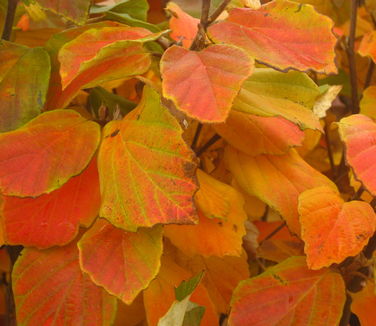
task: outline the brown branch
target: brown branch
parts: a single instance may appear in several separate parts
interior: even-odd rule
[[[351,307],[352,299],[350,295],[348,294],[347,294],[342,316],[339,326],[348,326],[349,324],[350,319],[351,315]]]
[[[193,140],[191,146],[192,150],[195,150],[197,145],[198,140],[203,126],[202,123],[199,123],[195,132]]]
[[[351,89],[352,113],[355,114],[359,113],[359,102],[357,82],[357,75],[355,55],[354,49],[357,20],[357,16],[358,2],[360,0],[352,0],[351,13],[350,30],[346,50],[348,57],[350,71]]]
[[[3,40],[9,41],[11,38],[12,31],[15,15],[18,2],[18,0],[8,0],[7,12],[2,37]]]
[[[202,0],[202,8],[200,22],[198,25],[198,30],[196,35],[191,45],[190,50],[200,50],[204,47],[206,36],[206,29],[208,25],[209,14],[210,8],[210,0]]]
[[[213,137],[208,140],[206,144],[205,144],[200,148],[197,151],[196,156],[198,157],[203,153],[211,146],[219,140],[222,138],[217,134],[216,133]]]
[[[231,0],[224,0],[212,14],[208,20],[208,23],[209,25],[213,23],[221,14],[226,8],[228,4],[229,4]]]

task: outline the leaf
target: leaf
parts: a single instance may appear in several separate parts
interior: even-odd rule
[[[62,80],[63,90],[81,73],[90,66],[90,62],[100,56],[101,51],[108,46],[115,44],[119,46],[116,42],[122,42],[128,40],[135,40],[145,38],[151,35],[151,32],[145,29],[136,27],[130,27],[125,25],[120,27],[105,27],[88,29],[71,41],[64,44],[59,52],[58,58],[60,62],[60,73]],[[133,70],[138,68],[134,65],[132,65]],[[89,47],[85,44],[90,44],[90,47]],[[109,61],[111,58],[107,58]]]
[[[163,93],[165,97],[173,101],[177,108],[189,116],[203,122],[223,122],[227,118],[233,101],[241,87],[242,82],[251,74],[253,66],[253,60],[242,50],[232,46],[224,45],[212,45],[199,52],[191,51],[177,46],[173,46],[167,49],[163,55],[161,61],[161,72],[163,79]]]
[[[176,3],[172,2],[168,2],[166,9],[171,15],[169,22],[169,26],[171,30],[170,37],[174,40],[178,42],[182,42],[183,48],[189,49],[197,33],[198,29],[199,19],[193,17],[188,14],[181,9]]]
[[[299,256],[304,254],[303,244],[300,240],[296,238],[292,238],[291,240],[282,240],[273,238],[265,241],[257,248],[257,257],[261,257],[261,258],[276,262],[281,262],[284,260],[293,256]]]
[[[86,274],[82,273],[80,269],[76,244],[75,241],[68,246],[41,251],[34,249],[27,248],[23,250],[14,267],[12,275],[18,325],[22,326],[45,325],[63,325],[102,326],[111,325],[114,319],[116,310],[116,299],[101,288],[95,285]]]
[[[294,71],[283,73],[267,68],[256,68],[251,77],[246,80],[234,102],[233,110],[255,115],[267,117],[271,117],[275,116],[284,118],[296,124],[302,129],[312,129],[323,130],[318,119],[311,110],[317,98],[320,94],[319,88],[306,74]]]
[[[158,275],[144,292],[144,297],[145,309],[147,317],[147,324],[151,326],[155,326],[158,324],[158,320],[166,314],[175,300],[175,289],[183,280],[187,280],[191,278],[192,274],[175,263],[170,255],[163,254],[161,263],[162,263],[160,271]],[[206,308],[201,325],[218,325],[218,318],[217,313],[206,288],[201,284],[199,284],[190,297],[190,301]]]
[[[363,248],[376,230],[376,215],[371,207],[368,203],[361,201],[356,201],[344,202],[339,193],[332,188],[324,187],[319,187],[304,191],[300,194],[298,207],[302,231],[301,236],[305,244],[304,250],[307,256],[307,264],[310,269],[319,269],[323,267],[327,267],[334,263],[339,263],[348,257],[357,255]]]
[[[81,88],[90,88],[109,81],[123,79],[143,73],[147,71],[151,63],[151,54],[143,47],[143,43],[157,38],[163,33],[153,34],[144,29],[115,24],[110,27],[103,27],[104,24],[100,27],[89,29],[78,35],[72,41],[64,43],[59,52],[59,60],[61,64],[60,73],[62,76],[62,89],[58,88],[57,93],[53,96],[54,100],[52,104],[52,108],[65,108],[69,103],[77,94]],[[92,48],[89,52],[86,47],[82,47],[88,42],[93,44]]]
[[[251,56],[260,61],[271,65],[279,69],[285,69],[294,68],[300,70],[312,69],[318,72],[329,73],[336,73],[337,69],[334,62],[336,39],[332,32],[333,24],[330,18],[317,13],[312,6],[300,4],[284,0],[268,2],[257,10],[246,8],[236,8],[230,11],[229,16],[226,20],[210,26],[208,30],[210,38],[218,43],[226,43],[238,46],[246,50]]]
[[[160,258],[162,254],[162,227],[157,227],[150,229],[140,229],[137,233],[127,232],[116,228],[106,221],[101,218],[87,231],[78,243],[80,254],[80,261],[83,271],[87,273],[95,283],[105,288],[107,292],[114,295],[127,304],[131,304],[138,294],[149,285],[158,273],[160,265]]]
[[[43,107],[48,87],[50,70],[50,61],[47,52],[41,48],[30,49],[22,46],[6,42],[3,42],[0,48],[0,61],[7,61],[0,66],[1,81],[0,82],[0,96],[2,100],[0,103],[0,132],[10,131],[23,125],[30,120],[40,114]]]
[[[93,222],[99,211],[100,203],[99,180],[97,168],[96,159],[94,158],[87,168],[79,175],[72,178],[60,188],[48,194],[42,195],[36,198],[27,197],[23,198],[3,196],[2,211],[2,217],[5,231],[6,243],[14,245],[33,246],[40,248],[45,248],[57,245],[64,245],[71,241],[77,235],[79,226],[82,225],[87,227]]]
[[[376,61],[376,48],[375,44],[376,31],[371,31],[363,36],[358,49],[358,53],[362,55],[363,56],[367,56],[371,58],[375,63]]]
[[[300,235],[300,226],[297,207],[299,194],[308,189],[324,185],[331,187],[336,187],[329,179],[314,169],[303,160],[293,149],[287,154],[278,156],[272,155],[260,155],[253,157],[242,153],[228,146],[225,152],[225,157],[226,163],[231,172],[240,186],[250,195],[256,196],[278,212],[285,219],[290,230],[294,233]]]
[[[85,23],[88,17],[88,13],[91,2],[90,0],[77,0],[73,2],[64,0],[35,0],[43,7],[57,14],[62,16],[67,19],[72,21],[77,24],[82,25]]]
[[[242,325],[263,326],[288,325],[320,326],[338,325],[342,315],[342,310],[346,299],[344,282],[340,274],[327,269],[316,271],[309,270],[306,265],[304,257],[292,257],[267,270],[258,276],[241,282],[235,291],[232,300],[232,308],[229,318],[229,326],[235,326]]]
[[[336,98],[342,89],[342,85],[331,85],[333,86],[329,86],[327,90],[318,97],[314,105],[313,110],[314,114],[319,118],[324,118],[326,115],[327,110],[332,106],[332,103]]]
[[[138,227],[149,226],[159,223],[176,223],[180,224],[195,223],[196,217],[192,197],[197,188],[194,178],[196,165],[193,161],[193,153],[188,147],[182,138],[182,130],[176,120],[160,102],[160,96],[149,87],[145,87],[142,99],[138,106],[121,121],[112,121],[104,127],[103,139],[99,154],[99,169],[102,198],[101,216],[109,220],[115,226],[128,231],[135,231]]]
[[[373,119],[376,119],[376,86],[371,86],[364,90],[362,98],[360,102],[360,113],[369,117]]]
[[[231,145],[243,152],[250,155],[269,154],[280,155],[286,153],[292,147],[301,145],[304,138],[304,132],[300,130],[297,126],[289,121],[279,117],[261,117],[251,114],[247,114],[233,110],[224,124],[214,124],[213,126],[217,133],[227,141]]]
[[[182,281],[180,285],[175,289],[175,294],[176,298],[178,301],[182,301],[187,297],[191,295],[201,281],[204,275],[204,273],[202,272],[197,274],[197,275],[186,281]]]
[[[346,147],[346,159],[347,163],[352,169],[355,175],[356,179],[360,181],[373,195],[376,195],[376,166],[375,162],[376,152],[376,145],[374,140],[376,136],[376,123],[369,118],[360,114],[356,114],[342,119],[338,122],[340,136]]]
[[[83,118],[76,112],[71,110],[56,110],[44,113],[32,120],[21,128],[7,133],[0,134],[0,189],[4,195],[17,196],[36,196],[53,191],[61,186],[74,176],[80,173],[89,163],[97,149],[100,139],[100,132],[99,125]]]
[[[375,289],[375,285],[373,281],[367,281],[366,286],[359,292],[355,293],[351,293],[352,300],[351,309],[353,313],[357,315],[362,326],[371,326],[375,325],[376,321],[376,316],[374,313],[374,309],[376,302],[376,297],[374,289]]]
[[[3,31],[6,19],[8,5],[8,1],[6,0],[0,0],[0,35],[3,35]]]
[[[172,243],[188,256],[193,256],[197,254],[204,256],[223,256],[227,255],[240,256],[242,249],[242,238],[246,233],[244,223],[248,218],[243,208],[244,200],[240,193],[239,193],[231,187],[216,180],[200,171],[198,174],[199,183],[204,186],[197,192],[196,201],[198,209],[199,223],[196,225],[173,225],[165,226],[165,236],[169,238]],[[215,207],[218,202],[219,212]],[[203,211],[199,209],[205,207]],[[221,201],[225,202],[223,205]]]

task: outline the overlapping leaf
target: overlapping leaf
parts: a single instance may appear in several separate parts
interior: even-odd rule
[[[116,296],[127,304],[130,304],[143,289],[147,287],[152,279],[157,275],[160,265],[160,258],[162,254],[162,227],[157,227],[150,229],[141,229],[136,233],[124,231],[116,228],[104,220],[98,220],[91,229],[87,231],[81,239],[78,244],[80,251],[80,260],[83,270],[88,273],[95,283],[102,286],[110,293]]]
[[[344,282],[340,274],[327,269],[316,271],[309,270],[306,265],[304,257],[292,257],[273,267],[256,277],[241,282],[235,291],[232,300],[232,308],[229,319],[229,326],[241,326],[245,325],[262,326],[288,325],[317,326],[338,325],[341,318],[343,306],[346,298]]]
[[[196,165],[193,161],[193,154],[182,138],[182,131],[177,121],[160,102],[160,96],[150,88],[146,87],[140,105],[130,113],[121,121],[114,121],[106,125],[102,143],[99,154],[99,165],[102,199],[101,216],[107,219],[116,226],[133,232],[140,226],[149,226],[159,223],[176,223],[181,224],[194,223],[196,218],[192,197],[197,187],[193,179]]]
[[[183,47],[188,49],[191,45],[197,33],[198,27],[199,19],[193,17],[183,11],[176,3],[172,2],[168,2],[166,9],[171,13],[171,17],[169,21],[169,26],[171,30],[170,34],[171,38],[178,42],[182,42]]]
[[[376,304],[375,283],[371,281],[367,281],[366,286],[359,292],[351,294],[352,299],[352,303],[351,308],[352,312],[355,313],[361,323],[362,326],[371,326],[375,325],[376,321],[376,315],[374,312],[374,308]]]
[[[262,117],[233,110],[229,116],[225,123],[213,125],[214,129],[230,144],[234,147],[243,152],[250,155],[269,154],[281,155],[287,152],[290,147],[302,145],[304,137],[304,132],[299,129],[296,125],[289,121],[279,117]]]
[[[345,143],[346,149],[346,160],[353,170],[356,178],[363,183],[364,186],[374,195],[376,195],[376,144],[375,140],[376,136],[376,123],[371,119],[363,115],[357,114],[359,115],[352,115],[342,119],[339,123],[339,130],[342,141]]]
[[[296,124],[302,129],[308,128],[321,130],[322,129],[317,117],[311,111],[317,98],[320,94],[318,87],[306,74],[294,71],[283,73],[267,68],[259,68],[254,71],[251,77],[246,80],[234,102],[233,110],[255,115],[269,117],[276,116],[284,118]]]
[[[359,46],[358,51],[362,56],[369,56],[375,63],[376,61],[376,45],[375,41],[376,37],[376,30],[371,32],[364,35]]]
[[[30,49],[26,47],[7,42],[3,42],[0,47],[0,95],[1,99],[0,106],[0,132],[9,131],[21,126],[38,115],[43,107],[48,87],[50,68],[50,61],[47,52],[41,48]]]
[[[57,102],[53,104],[53,108],[63,108],[68,104],[81,88],[87,88],[96,86],[104,82],[113,80],[122,79],[144,73],[149,67],[151,63],[151,54],[143,47],[143,43],[158,38],[161,34],[152,34],[143,28],[133,27],[118,24],[119,27],[105,27],[86,30],[71,41],[64,44],[59,52],[59,60],[61,64],[60,71],[62,79],[62,93],[56,98]],[[92,45],[89,47],[82,45],[88,43]]]
[[[88,13],[91,2],[90,0],[77,0],[73,2],[65,0],[36,0],[41,6],[54,12],[78,24],[84,24],[88,16]]]
[[[223,45],[212,45],[199,52],[191,51],[177,46],[173,46],[166,50],[162,58],[161,65],[161,71],[163,79],[163,92],[165,97],[172,100],[178,108],[189,116],[204,122],[223,122],[227,117],[233,101],[240,89],[242,83],[251,73],[253,66],[253,62],[249,56],[242,50],[233,46]]]
[[[376,230],[376,216],[372,208],[367,202],[357,201],[344,202],[337,191],[327,187],[319,187],[304,191],[299,197],[299,204],[298,208],[299,212],[302,231],[301,236],[305,243],[305,252],[307,256],[307,263],[309,268],[314,269],[319,269],[323,267],[327,267],[334,263],[340,263],[347,257],[357,255],[363,248]]]
[[[332,32],[333,23],[330,18],[317,13],[311,5],[298,4],[287,0],[272,1],[264,5],[259,10],[254,10],[247,8],[238,8],[231,10],[226,21],[220,22],[209,27],[209,36],[216,42],[222,42],[235,45],[243,48],[252,56],[261,61],[280,69],[295,68],[299,70],[306,70],[311,69],[325,73],[336,73],[337,69],[334,63],[336,38]]]
[[[77,247],[75,241],[68,246],[41,251],[34,249],[25,248],[14,266],[12,277],[18,324],[23,326],[46,325],[63,325],[106,326],[112,324],[116,310],[116,299],[91,281],[89,277],[80,270]]]
[[[241,195],[236,190],[229,186],[216,180],[203,172],[198,171],[198,180],[201,188],[197,193],[195,200],[199,209],[199,221],[198,225],[190,226],[179,226],[171,225],[165,227],[165,234],[181,251],[190,256],[197,254],[204,256],[223,256],[228,255],[239,256],[242,251],[242,239],[245,234],[244,222],[247,220],[247,216],[243,208],[244,200]]]
[[[360,102],[360,113],[365,115],[374,119],[376,119],[376,86],[370,86],[363,92],[363,96]]]
[[[43,248],[65,244],[72,240],[77,234],[79,225],[89,226],[97,215],[99,211],[100,203],[99,181],[96,160],[94,158],[87,168],[79,175],[72,178],[60,188],[48,194],[42,195],[36,198],[27,197],[23,198],[3,196],[2,211],[2,216],[6,240],[7,244],[18,244],[26,246],[35,246],[39,248]]]
[[[65,183],[69,178],[78,174],[88,165],[96,150],[100,140],[100,130],[98,125],[81,117],[77,112],[70,110],[58,110],[45,113],[32,120],[21,128],[10,132],[0,134],[0,189],[4,195],[29,196],[36,196],[53,191]]]
[[[309,165],[293,150],[286,154],[278,156],[272,155],[260,155],[253,157],[240,152],[228,146],[226,149],[225,157],[227,165],[234,176],[239,185],[250,195],[256,196],[280,213],[287,223],[291,231],[299,235],[300,233],[300,226],[297,207],[299,194],[308,189],[324,185],[331,187],[336,187],[329,179],[314,169]]]
[[[193,275],[186,270],[175,263],[170,256],[163,255],[162,259],[162,263],[160,271],[158,275],[144,292],[144,301],[147,317],[148,325],[152,326],[156,326],[160,318],[166,314],[175,299],[175,289],[182,281],[190,279]],[[218,318],[216,310],[206,288],[200,283],[191,296],[190,301],[205,307],[205,312],[201,325],[205,326],[214,325],[218,325]]]

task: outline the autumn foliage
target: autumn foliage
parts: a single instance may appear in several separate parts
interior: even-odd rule
[[[30,326],[201,326],[376,326],[376,213],[376,79],[372,78],[376,60],[376,1],[372,0],[226,0],[222,1],[70,0],[0,0],[0,169],[0,324]]]

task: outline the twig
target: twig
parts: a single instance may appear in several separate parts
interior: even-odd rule
[[[203,48],[205,41],[206,35],[206,31],[208,24],[209,15],[210,7],[210,0],[202,0],[202,8],[200,22],[198,25],[198,30],[196,35],[191,45],[190,49],[193,50],[199,50]]]
[[[357,83],[357,75],[355,55],[354,48],[357,19],[358,0],[352,0],[351,12],[350,31],[346,48],[346,51],[348,56],[350,72],[351,88],[352,111],[353,115],[359,113],[359,101]]]
[[[262,240],[259,244],[260,247],[263,243],[271,238],[286,226],[286,222],[285,221],[275,229]]]
[[[199,123],[195,132],[193,140],[191,146],[192,150],[195,150],[197,145],[198,140],[203,126],[202,123]]]
[[[206,144],[205,144],[200,148],[198,149],[196,153],[197,157],[201,155],[203,153],[211,146],[216,142],[222,138],[217,134],[216,133],[213,137],[208,140]]]
[[[352,196],[351,200],[358,200],[360,199],[362,195],[365,190],[362,186],[357,190],[357,192]]]
[[[371,58],[370,61],[367,73],[366,78],[364,85],[364,89],[368,88],[369,87],[371,83],[374,70],[375,66],[375,64]]]
[[[208,23],[211,24],[217,19],[226,8],[228,4],[229,4],[231,0],[224,0],[212,14],[208,20]]]
[[[352,299],[350,295],[348,294],[347,294],[342,316],[339,326],[348,326],[349,324],[350,319],[351,315],[351,307]]]
[[[9,41],[11,37],[12,31],[15,15],[16,10],[18,2],[18,0],[8,0],[8,5],[7,9],[6,20],[4,26],[2,37],[3,40],[5,40]]]

